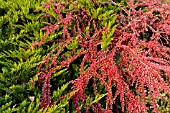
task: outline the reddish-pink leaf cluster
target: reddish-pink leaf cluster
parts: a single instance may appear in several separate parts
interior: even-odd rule
[[[135,4],[133,0],[128,2],[128,6],[122,6],[122,9],[118,15],[117,22],[118,26],[114,34],[112,43],[108,46],[106,50],[98,49],[102,41],[102,31],[108,31],[105,26],[101,28],[96,27],[100,21],[94,19],[88,15],[87,11],[83,8],[69,12],[67,12],[65,17],[60,13],[65,5],[58,3],[50,3],[55,6],[54,10],[60,19],[53,25],[49,24],[45,27],[46,33],[42,40],[37,44],[41,45],[46,37],[53,32],[58,29],[59,24],[63,26],[63,31],[62,38],[57,40],[60,46],[56,48],[48,54],[43,63],[39,67],[39,80],[43,85],[41,99],[41,108],[45,107],[51,103],[50,94],[50,80],[51,76],[60,66],[64,66],[68,67],[72,62],[81,56],[84,56],[80,65],[79,76],[76,80],[71,81],[73,85],[72,90],[77,90],[79,91],[71,98],[78,113],[80,111],[78,104],[81,101],[86,107],[86,100],[88,96],[85,91],[90,79],[94,81],[99,80],[101,85],[103,85],[108,94],[106,97],[106,112],[112,110],[116,100],[118,97],[120,99],[122,111],[127,110],[125,111],[136,113],[148,111],[146,97],[150,97],[151,105],[156,113],[158,112],[156,98],[161,98],[160,93],[170,94],[170,23],[170,4],[162,4],[157,0],[139,0]],[[78,36],[78,45],[81,50],[78,54],[74,48],[71,52],[75,53],[71,56],[64,55],[62,61],[57,61],[57,59],[61,54],[66,46],[72,39],[72,35]],[[102,112],[101,103],[97,102],[90,107],[96,112]],[[92,84],[97,95],[98,89],[95,82]],[[68,24],[74,26],[72,30],[67,29]],[[89,32],[85,32],[86,27],[92,27]],[[56,52],[55,57],[50,57],[54,52]],[[89,64],[87,68],[84,70],[85,64]],[[111,90],[116,89],[115,93]],[[87,106],[85,111],[88,111]],[[51,64],[48,63],[52,60]]]

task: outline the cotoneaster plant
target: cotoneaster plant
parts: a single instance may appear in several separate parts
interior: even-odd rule
[[[38,42],[33,42],[33,47],[37,46],[41,46],[45,44],[57,43],[58,46],[48,54],[38,68],[39,81],[42,85],[42,91],[40,103],[40,108],[44,108],[54,103],[51,100],[50,93],[53,86],[51,83],[51,78],[59,71],[68,71],[64,74],[66,80],[70,80],[72,84],[70,91],[77,91],[71,98],[73,105],[78,113],[86,111],[87,113],[92,111],[97,113],[106,112],[128,112],[137,113],[142,112],[144,113],[148,111],[158,112],[158,105],[156,99],[161,98],[162,93],[169,95],[170,93],[170,23],[170,5],[166,1],[163,5],[159,0],[129,0],[125,6],[125,1],[121,1],[120,3],[116,3],[110,0],[106,1],[91,1],[83,0],[73,1],[69,0],[68,2],[61,1],[57,2],[49,1],[49,3],[44,4],[42,9],[47,26],[42,29],[46,31],[46,33],[43,38]],[[52,19],[53,23],[47,22]],[[50,36],[54,38],[49,39]]]

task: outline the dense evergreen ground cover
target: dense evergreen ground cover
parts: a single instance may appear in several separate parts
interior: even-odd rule
[[[112,0],[53,0],[49,1],[45,0],[0,0],[0,113],[37,113],[46,112],[50,113],[81,112],[111,113],[128,112],[160,112],[165,113],[170,111],[170,58],[170,6],[167,1],[147,0],[137,0],[129,2],[125,0],[115,0],[113,3]]]

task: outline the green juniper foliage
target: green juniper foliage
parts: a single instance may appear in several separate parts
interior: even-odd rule
[[[35,8],[40,6],[42,1],[45,1],[43,0],[25,0],[24,2],[21,0],[10,0],[6,1],[4,0],[0,0],[0,106],[11,101],[12,101],[11,105],[22,102],[24,99],[28,98],[30,92],[25,84],[35,75],[37,65],[40,63],[44,55],[48,50],[49,49],[45,50],[42,48],[32,48],[32,42],[39,38],[43,36],[43,31],[42,33],[41,29],[43,26],[42,22],[40,18],[42,14],[41,12],[34,12]],[[38,89],[37,92],[38,94]]]
[[[41,109],[39,108],[40,100],[40,96],[37,95],[35,98],[37,98],[33,101],[28,100],[30,99],[23,99],[23,100],[20,104],[16,104],[11,107],[12,103],[12,101],[8,102],[1,106],[0,111],[0,113],[46,113],[48,110],[48,113],[65,113],[67,109],[64,107],[68,106],[69,102],[69,101],[71,97],[75,92],[74,90],[73,92],[72,92],[68,95],[65,96],[64,99],[63,99],[59,102],[57,102],[56,100],[55,105],[54,105],[50,107],[44,108],[46,109]],[[58,99],[60,98],[62,94],[66,87],[68,87],[68,85],[70,83],[66,83],[68,84],[65,84],[60,88],[57,89],[53,94],[53,98]],[[6,96],[5,96],[6,98],[8,97]],[[59,98],[56,98],[57,97]]]

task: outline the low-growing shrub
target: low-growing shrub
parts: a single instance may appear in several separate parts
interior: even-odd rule
[[[44,55],[47,54],[48,50],[47,48],[46,50],[42,48],[32,49],[32,42],[39,38],[43,36],[43,31],[42,33],[41,28],[44,26],[40,18],[42,14],[41,12],[35,12],[33,11],[37,8],[35,7],[41,6],[41,2],[44,0],[25,0],[24,2],[21,0],[0,0],[0,106],[4,105],[4,104],[9,102],[12,101],[11,105],[17,104],[21,102],[29,97],[29,95],[34,95],[33,93],[34,91],[25,85],[35,76],[35,72],[37,71],[37,67],[42,60]],[[38,95],[39,90],[36,90],[36,91]]]
[[[70,90],[78,90],[72,98],[72,102],[77,112],[89,111],[100,112],[111,112],[113,111],[118,112],[120,106],[122,112],[126,111],[136,113],[149,111],[158,112],[158,105],[156,101],[157,98],[161,98],[161,93],[170,94],[170,89],[169,85],[170,79],[170,47],[169,49],[170,41],[169,37],[170,35],[170,8],[169,10],[170,5],[166,3],[162,4],[159,0],[136,0],[138,1],[130,0],[128,1],[126,6],[122,5],[124,1],[117,3],[110,0],[101,1],[93,0],[90,1],[84,0],[75,1],[69,0],[69,2],[50,2],[44,5],[43,11],[46,11],[44,18],[52,19],[56,21],[52,23],[46,22],[47,26],[42,29],[47,31],[41,41],[33,43],[34,46],[39,46],[54,42],[58,44],[58,46],[48,54],[43,63],[40,64],[38,72],[39,76],[39,83],[42,83],[42,90],[40,106],[42,108],[52,104],[50,96],[51,83],[50,82],[51,78],[56,71],[67,69],[68,73],[64,75],[71,79],[72,86]],[[44,41],[48,35],[52,35],[56,34],[55,39],[46,41]]]

